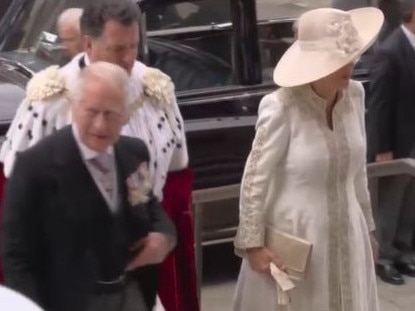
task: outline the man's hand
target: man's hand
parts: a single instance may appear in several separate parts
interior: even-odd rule
[[[132,271],[136,269],[147,265],[158,264],[162,262],[166,257],[171,249],[171,242],[167,236],[163,234],[155,232],[150,232],[148,236],[138,241],[131,247],[130,251],[135,251],[140,250],[135,258],[130,261],[126,268],[127,271]]]
[[[270,264],[273,262],[280,270],[285,270],[283,263],[270,252],[267,248],[263,247],[253,248],[247,249],[248,259],[249,263],[251,267],[255,272],[262,273],[270,273]]]
[[[393,153],[391,152],[385,152],[387,153],[382,153],[377,155],[376,158],[376,162],[384,162],[393,160]]]

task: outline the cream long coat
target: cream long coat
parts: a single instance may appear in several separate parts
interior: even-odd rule
[[[327,125],[324,101],[313,92],[310,86],[281,89],[264,97],[260,105],[256,136],[245,169],[241,191],[240,222],[235,242],[237,249],[263,246],[265,223],[313,242],[313,250],[308,273],[304,281],[296,283],[297,287],[291,293],[291,302],[287,311],[378,311],[377,289],[370,243],[369,232],[374,229],[365,168],[364,92],[360,83],[352,81],[333,111],[334,131],[330,130]],[[261,275],[252,271],[247,261],[243,260],[237,286],[234,304],[234,311],[271,311],[282,310],[277,305],[277,292],[274,281],[268,275]]]

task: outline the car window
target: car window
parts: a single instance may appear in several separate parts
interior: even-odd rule
[[[215,25],[230,22],[230,7],[229,0],[204,0],[196,1],[192,1],[182,2],[181,3],[159,6],[147,12],[147,27],[149,31],[172,29],[184,27],[191,27]]]
[[[378,0],[333,0],[332,2],[332,6],[339,9],[346,10],[350,10],[362,7],[371,6],[377,6],[378,2]]]
[[[235,69],[232,65],[232,38],[231,5],[229,0],[202,0],[200,1],[191,1],[157,7],[146,12],[147,33],[149,38],[150,65],[157,67],[171,76],[178,91],[231,85],[235,82]],[[271,80],[273,68],[279,58],[293,41],[292,25],[293,19],[306,11],[314,8],[332,6],[332,0],[256,0],[259,42],[263,70],[262,75],[264,81]]]
[[[190,1],[153,8],[146,12],[147,33],[150,65],[159,68],[170,76],[175,84],[176,90],[180,91],[225,86],[233,83],[231,48],[232,29],[231,25],[230,4],[229,0],[203,0],[195,2]]]
[[[332,5],[331,0],[256,0],[258,27],[258,34],[260,49],[263,81],[268,81],[272,80],[273,70],[277,62],[289,46],[294,42],[293,25],[294,20],[300,15],[308,10],[323,7],[328,7]]]
[[[271,81],[274,68],[278,61],[294,41],[293,23],[301,14],[309,10],[324,7],[333,7],[346,10],[375,4],[375,0],[256,0],[258,25],[258,33],[261,57],[262,75],[264,81]],[[356,66],[357,72],[364,71],[368,62],[366,60],[371,51],[369,50],[364,56],[361,61]]]
[[[19,12],[14,19],[1,44],[2,52],[13,52],[17,55],[26,53],[35,54],[38,59],[51,63],[59,63],[62,57],[62,49],[56,35],[56,22],[59,15],[64,9],[75,7],[83,7],[86,0],[33,0],[27,2],[25,5],[20,7]]]
[[[330,7],[332,4],[332,0],[256,0],[257,14],[258,20],[280,19],[287,18],[296,18],[301,14],[309,10],[322,7]]]
[[[21,102],[25,97],[25,91],[22,87],[18,86],[7,79],[4,76],[0,75],[0,122],[4,122],[9,121],[13,118],[16,112],[17,108]]]
[[[257,10],[257,15],[259,20],[263,20],[285,18],[295,18],[307,11],[313,9],[325,7],[332,7],[344,10],[349,10],[361,7],[369,6],[377,4],[377,0],[256,0]]]
[[[51,1],[45,0],[36,0],[28,2],[20,16],[20,21],[16,21],[15,28],[11,30],[14,31],[13,36],[16,37],[14,41],[14,45],[10,45],[9,50],[12,50],[20,48],[31,48],[35,47],[43,32],[56,33],[56,24],[57,18],[62,11],[68,8],[75,7],[83,7],[85,0],[55,0]]]

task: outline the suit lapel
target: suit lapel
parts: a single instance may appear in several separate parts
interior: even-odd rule
[[[126,181],[130,175],[136,170],[139,162],[138,158],[133,156],[122,144],[118,143],[114,146],[115,156],[115,160],[117,168],[118,186],[119,192],[119,196],[121,208],[131,207],[128,201],[128,194],[127,190]]]
[[[58,178],[60,184],[62,196],[70,207],[83,213],[88,211],[92,212],[92,207],[101,206],[107,207],[107,203],[94,181],[83,160],[79,149],[77,145],[70,126],[68,126],[58,134],[64,136],[58,141],[62,142],[57,151],[55,161],[59,169]]]
[[[62,142],[55,154],[55,161],[58,167],[58,179],[60,184],[62,197],[66,199],[67,205],[84,213],[88,211],[92,212],[92,207],[103,206],[108,213],[110,212],[108,204],[97,186],[84,162],[72,132],[71,126],[70,125],[57,134],[62,136],[60,140]],[[122,209],[130,207],[126,183],[127,178],[132,174],[145,159],[140,157],[140,155],[130,151],[127,144],[121,143],[122,137],[119,142],[114,145],[115,161],[117,172],[118,191],[120,208]]]
[[[126,215],[128,230],[133,243],[138,238],[145,236],[152,228],[152,220],[147,205],[136,206],[132,206],[129,201],[126,181],[130,175],[137,171],[138,166],[148,159],[143,157],[147,154],[144,152],[141,153],[138,148],[131,148],[131,143],[123,142],[123,137],[121,137],[118,143],[114,146],[119,184],[118,184],[120,203],[120,208]]]

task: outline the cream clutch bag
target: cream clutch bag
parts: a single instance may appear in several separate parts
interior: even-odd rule
[[[286,272],[292,278],[300,280],[304,278],[307,271],[308,264],[312,250],[312,243],[306,240],[302,239],[290,234],[288,234],[274,228],[267,226],[265,234],[265,246],[273,253],[281,259],[287,269]]]

